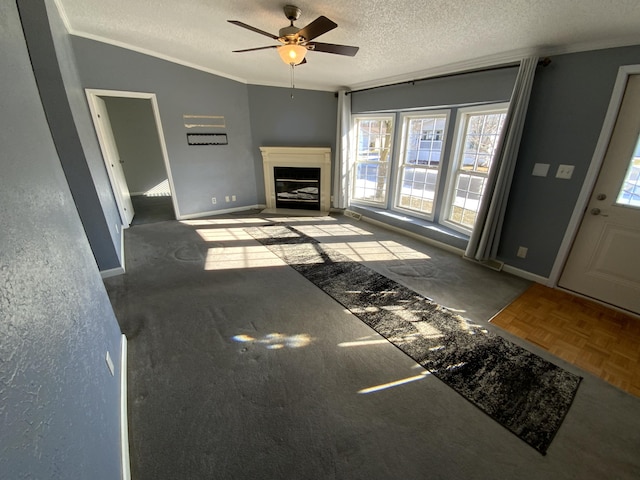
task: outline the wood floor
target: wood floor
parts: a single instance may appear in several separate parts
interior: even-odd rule
[[[640,319],[609,309],[596,303],[577,297],[565,292],[540,285],[535,283],[520,297],[492,319],[491,323],[502,328],[515,335],[526,340],[632,394],[640,398]]]

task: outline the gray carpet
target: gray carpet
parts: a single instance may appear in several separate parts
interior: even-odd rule
[[[125,231],[127,274],[104,281],[120,324],[129,341],[129,424],[133,480],[152,479],[422,479],[476,479],[499,478],[538,479],[634,479],[640,477],[640,401],[508,334],[510,340],[584,378],[568,415],[545,456],[532,449],[432,375],[424,375],[422,368],[358,319],[247,235],[244,229],[273,219],[247,214],[186,223],[171,221],[135,226]],[[493,330],[486,321],[527,287],[526,281],[486,269],[401,235],[343,217],[299,219],[296,228],[347,253],[382,274]]]
[[[248,233],[398,348],[495,420],[544,455],[570,408],[581,378],[557,366],[468,320],[357,262],[350,261],[347,257],[285,223],[276,223],[269,225],[247,228]]]
[[[132,205],[135,213],[131,225],[139,225],[172,220],[176,219],[171,196],[155,196],[137,195],[131,197]]]

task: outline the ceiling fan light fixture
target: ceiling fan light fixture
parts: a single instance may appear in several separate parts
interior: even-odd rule
[[[304,46],[299,45],[295,44],[288,44],[286,45],[278,46],[277,49],[280,56],[284,63],[288,65],[298,65],[304,60],[307,50]]]

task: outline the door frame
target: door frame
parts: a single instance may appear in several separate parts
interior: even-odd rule
[[[169,185],[173,207],[177,219],[181,218],[174,185],[166,144],[161,121],[156,94],[152,93],[125,91],[94,89],[87,88],[85,91],[90,111],[107,171],[112,189],[116,191],[116,185],[109,166],[111,160],[108,156],[108,150],[104,144],[104,139],[100,130],[96,112],[95,101],[96,97],[111,97],[141,99],[145,99],[150,100],[154,116],[155,124]],[[121,203],[122,202],[116,201],[117,206],[121,219],[125,218]],[[125,225],[123,221],[123,228],[127,228],[130,225]],[[117,201],[117,194],[114,194]]]
[[[640,65],[624,65],[619,68],[607,112],[604,119],[602,129],[588,170],[563,239],[547,282],[550,287],[557,287],[561,275],[569,256],[584,216],[604,160],[622,102],[628,79],[632,75],[640,74]]]

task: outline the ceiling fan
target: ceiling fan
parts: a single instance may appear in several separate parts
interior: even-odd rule
[[[292,24],[301,16],[301,9],[292,5],[285,5],[284,14],[290,22],[290,25],[279,30],[278,36],[264,31],[237,20],[228,20],[230,23],[279,41],[283,45],[274,45],[233,51],[234,53],[247,52],[268,49],[277,48],[281,58],[288,65],[297,65],[306,63],[305,55],[307,51],[314,51],[349,56],[355,56],[360,47],[314,42],[312,40],[337,27],[336,23],[324,16],[319,17],[308,25],[301,29]]]

